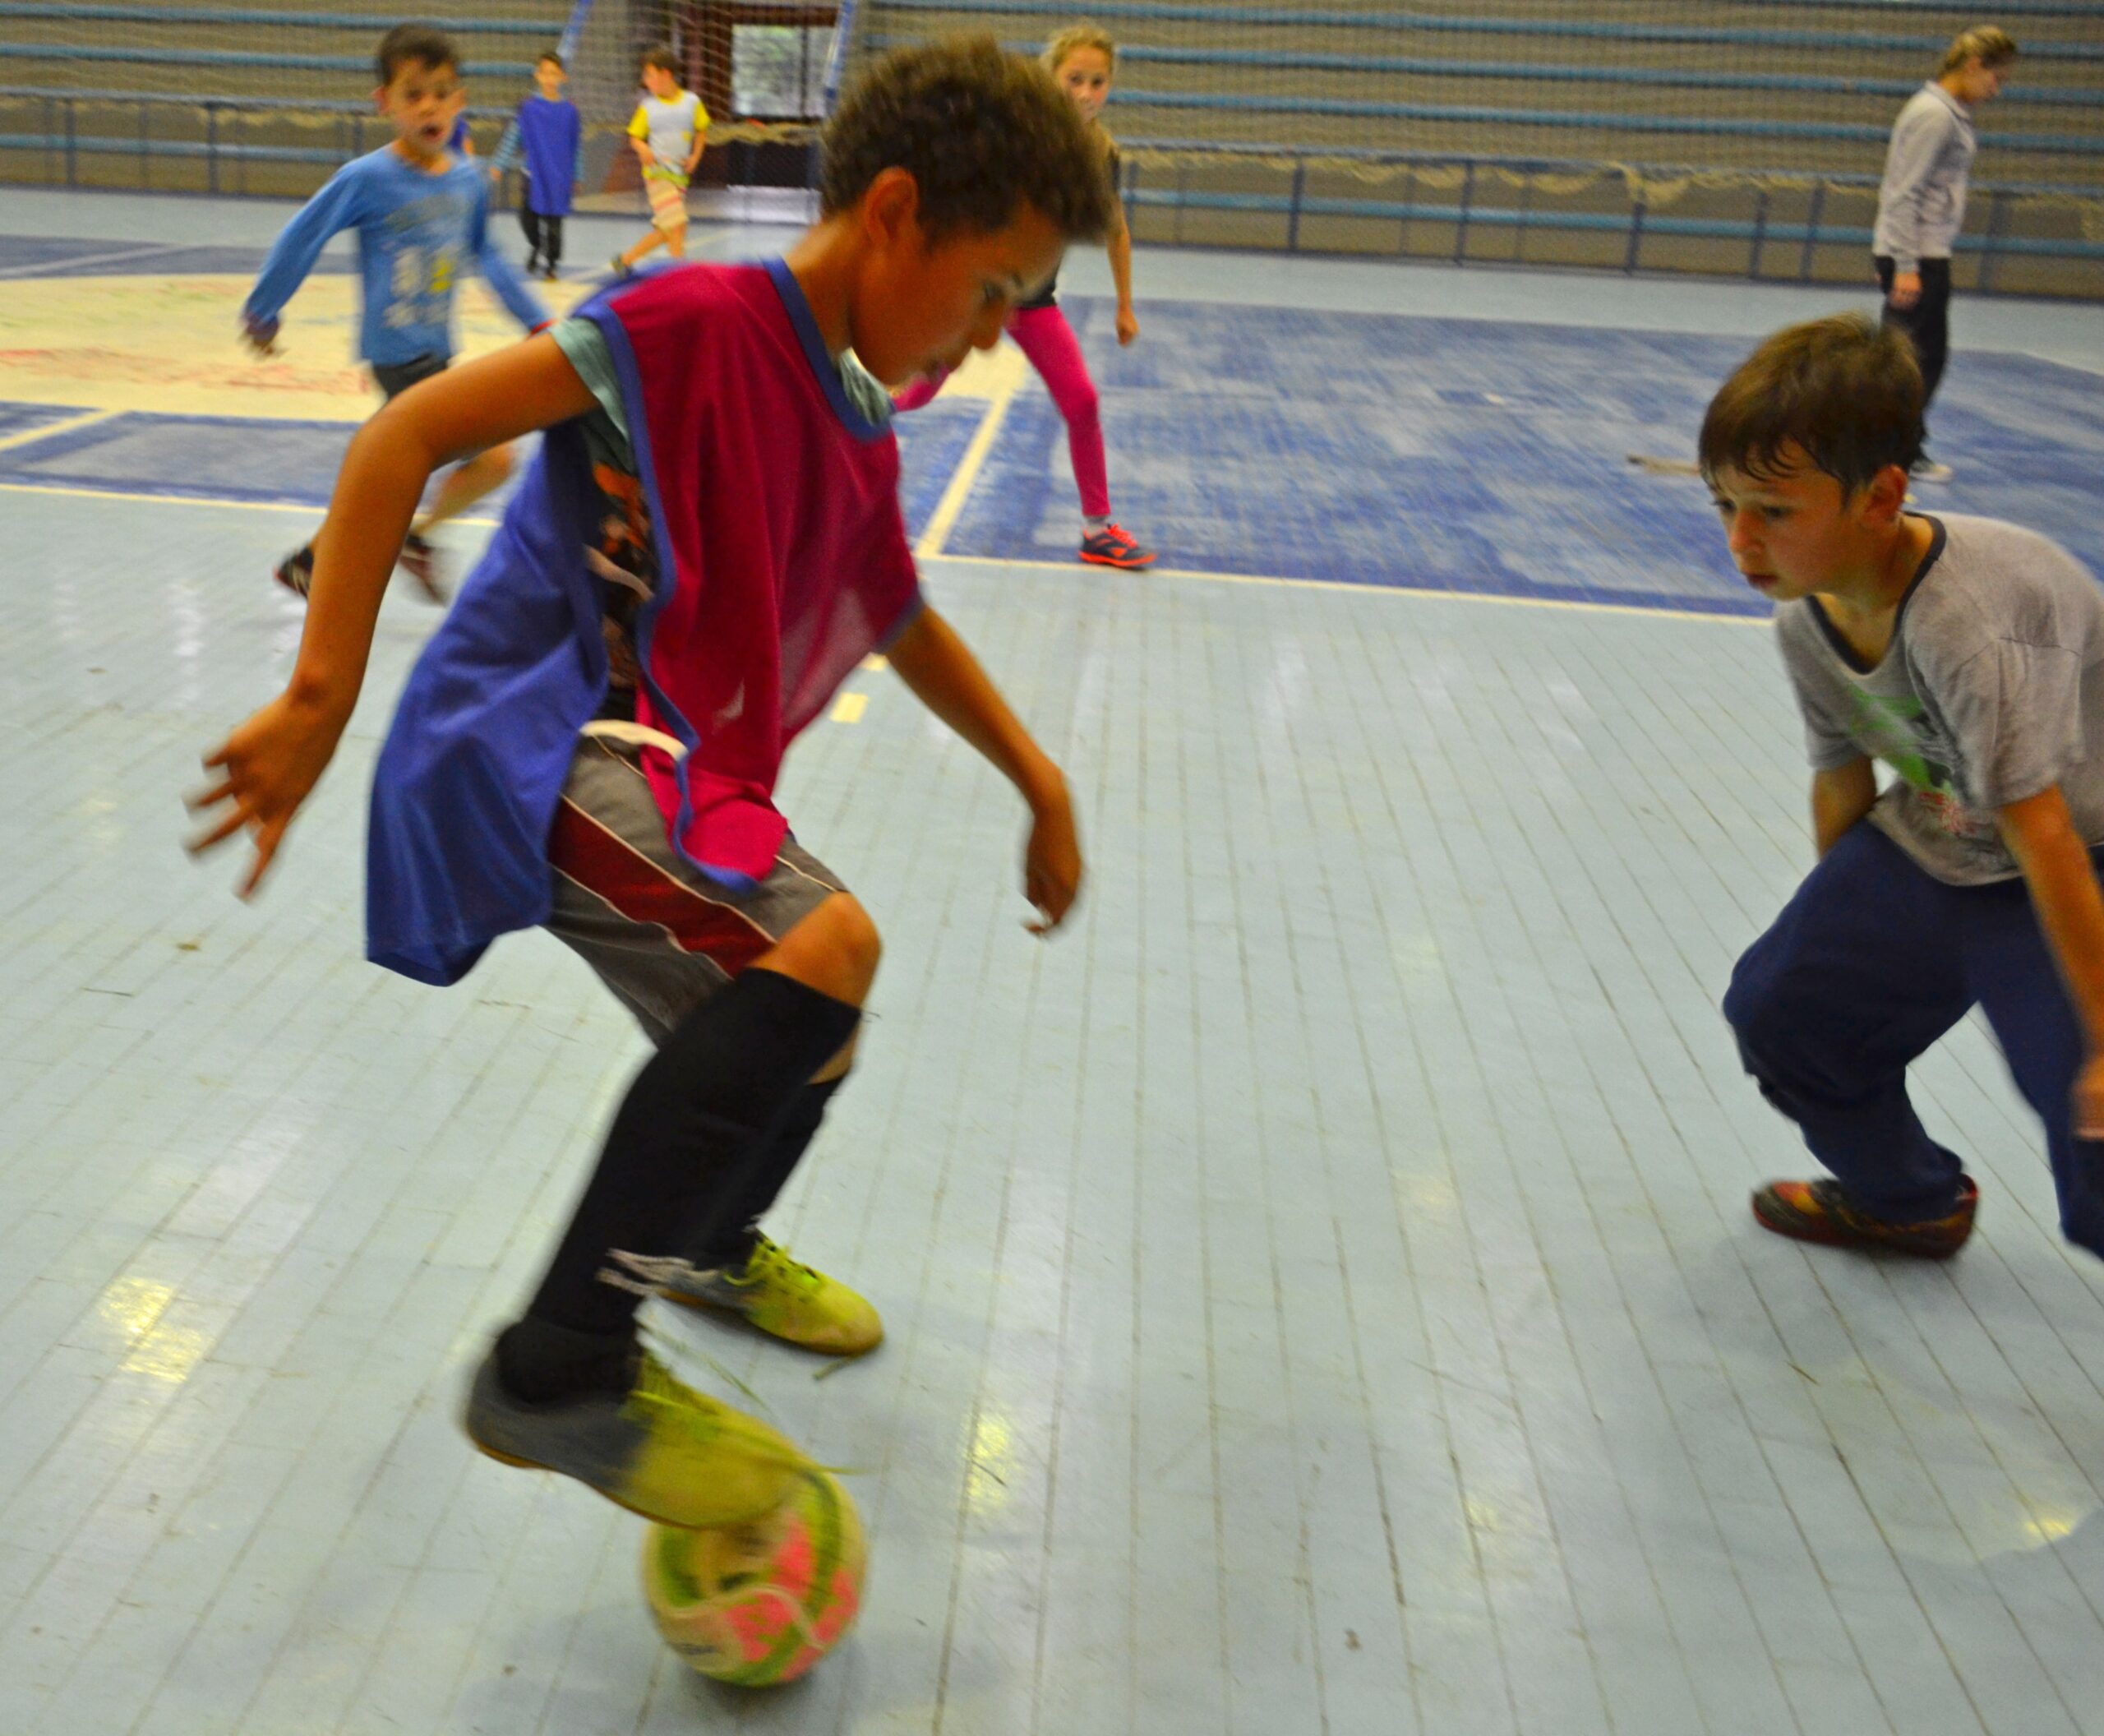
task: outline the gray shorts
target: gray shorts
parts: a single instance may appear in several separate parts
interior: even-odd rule
[[[754,892],[740,898],[708,881],[674,853],[664,818],[642,770],[637,746],[606,736],[587,736],[578,744],[551,832],[549,847],[555,907],[545,926],[579,954],[638,1019],[654,1042],[662,1042],[690,1011],[764,953],[828,897],[846,889],[833,874],[792,841],[786,838],[772,870]]]

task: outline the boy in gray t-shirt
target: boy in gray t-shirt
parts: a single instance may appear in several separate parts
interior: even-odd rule
[[[2045,1123],[2065,1234],[2104,1255],[2104,899],[2092,852],[2104,845],[2104,591],[2073,557],[2045,538],[1996,520],[1907,513],[1907,470],[1919,452],[1923,396],[1919,367],[1902,334],[1847,315],[1778,332],[1737,370],[1709,406],[1699,449],[1735,561],[1751,587],[1776,600],[1778,637],[1806,727],[1818,864],[1774,923],[1739,960],[1723,1005],[1748,1070],[1834,1179],[1772,1183],[1753,1195],[1755,1217],[1768,1229],[1804,1240],[1947,1258],[1970,1235],[1978,1194],[1957,1156],[1930,1138],[1908,1101],[1906,1068],[1977,1004],[1996,1030],[2019,1088]],[[1895,775],[1881,795],[1873,767],[1881,759]]]

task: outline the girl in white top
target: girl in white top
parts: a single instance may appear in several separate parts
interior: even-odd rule
[[[1933,396],[1946,362],[1952,250],[1963,221],[1968,175],[1976,149],[1972,111],[1999,95],[2018,51],[2014,39],[1997,26],[1979,26],[1963,32],[1948,47],[1936,77],[1911,97],[1897,118],[1889,145],[1873,237],[1874,264],[1884,297],[1883,322],[1901,327],[1913,342],[1925,381],[1925,405]],[[1948,480],[1949,467],[1923,459],[1914,473],[1927,480]]]

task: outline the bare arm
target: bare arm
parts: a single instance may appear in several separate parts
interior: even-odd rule
[[[223,781],[196,799],[214,822],[191,848],[206,849],[245,828],[254,836],[256,856],[243,892],[252,890],[270,864],[290,820],[325,769],[352,713],[362,681],[381,603],[425,483],[433,471],[471,451],[487,449],[588,411],[596,401],[551,337],[542,335],[436,376],[399,396],[362,427],[348,450],[325,524],[317,535],[307,620],[294,667],[284,693],[234,731],[205,764],[224,773]]]
[[[1857,759],[1834,770],[1814,772],[1811,795],[1811,811],[1816,854],[1822,858],[1851,827],[1869,813],[1878,795],[1872,763],[1867,757]]]
[[[1133,303],[1132,276],[1132,245],[1129,229],[1124,219],[1121,208],[1113,230],[1107,238],[1106,248],[1117,298],[1117,330],[1121,344],[1130,344],[1137,335],[1138,325]]]
[[[964,643],[933,608],[925,608],[888,649],[889,661],[920,701],[1009,779],[1031,808],[1034,825],[1026,857],[1026,893],[1045,918],[1033,931],[1044,932],[1062,921],[1078,893],[1082,869],[1064,777],[1024,729]]]
[[[2023,871],[2033,907],[2084,1035],[2087,1059],[2076,1080],[2072,1099],[2075,1135],[2081,1139],[2104,1139],[2104,898],[2088,847],[2074,828],[2064,796],[2056,785],[1999,810],[2001,835]]]
[[[2002,837],[2023,871],[2037,916],[2093,1054],[2104,1054],[2104,899],[2088,848],[2077,832],[2060,788],[2056,785],[2000,810]]]

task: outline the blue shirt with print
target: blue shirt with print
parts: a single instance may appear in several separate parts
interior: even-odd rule
[[[300,285],[330,238],[346,229],[357,230],[363,313],[358,353],[371,364],[396,367],[422,356],[451,356],[454,291],[460,272],[472,262],[512,315],[529,329],[547,322],[547,310],[487,234],[488,196],[482,176],[470,162],[454,157],[437,173],[413,167],[390,145],[346,164],[287,226],[274,245],[242,312],[256,322],[275,320]]]

